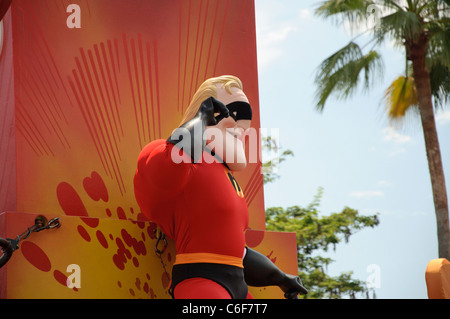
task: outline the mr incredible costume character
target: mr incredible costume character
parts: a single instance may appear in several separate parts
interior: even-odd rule
[[[175,242],[177,254],[172,271],[171,285],[169,290],[175,299],[237,299],[252,298],[247,286],[279,286],[285,294],[285,298],[297,298],[298,294],[308,293],[298,277],[284,273],[265,256],[245,246],[245,231],[248,227],[249,213],[243,192],[231,172],[245,169],[246,163],[244,142],[245,132],[250,126],[252,111],[248,100],[242,89],[242,82],[234,76],[222,76],[206,80],[199,88],[193,98],[180,125],[167,140],[155,140],[144,147],[139,156],[134,182],[136,199],[144,215],[157,224],[164,233]]]

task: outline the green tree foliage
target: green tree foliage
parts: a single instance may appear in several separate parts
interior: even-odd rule
[[[346,298],[369,297],[370,292],[363,281],[352,278],[352,271],[342,273],[336,277],[329,276],[326,272],[328,267],[334,260],[320,255],[327,251],[331,248],[335,250],[338,243],[349,241],[351,235],[362,229],[369,227],[373,228],[379,224],[378,215],[366,216],[360,215],[357,210],[347,207],[340,212],[325,216],[319,213],[320,201],[324,190],[320,189],[312,203],[305,207],[295,206],[286,208],[278,207],[271,207],[266,210],[266,220],[267,230],[287,232],[295,232],[297,238],[299,275],[309,292],[304,298],[317,299],[330,298],[337,299]],[[374,297],[374,291],[371,296]]]

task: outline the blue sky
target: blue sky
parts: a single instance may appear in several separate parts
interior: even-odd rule
[[[425,275],[426,266],[431,259],[437,258],[436,222],[424,143],[420,123],[412,121],[401,127],[393,127],[386,118],[382,99],[385,90],[392,81],[404,71],[404,61],[403,52],[388,41],[381,51],[384,63],[384,75],[368,93],[358,90],[352,98],[344,101],[329,99],[322,114],[314,109],[314,73],[321,61],[348,43],[352,36],[347,28],[316,17],[313,13],[320,1],[274,0],[255,0],[257,33],[259,86],[262,128],[279,128],[281,146],[294,152],[295,156],[282,164],[279,170],[280,179],[265,186],[265,207],[278,206],[286,207],[295,205],[306,206],[311,202],[319,187],[324,189],[320,210],[324,214],[340,211],[346,206],[356,209],[362,214],[370,215],[379,212],[380,225],[373,229],[366,229],[352,236],[348,244],[342,243],[327,255],[336,261],[327,269],[332,276],[344,271],[354,271],[354,277],[366,281],[372,273],[374,265],[379,271],[379,288],[374,289],[378,298],[427,298]],[[450,106],[437,114],[438,131],[447,183],[450,186]],[[357,42],[362,45],[367,42],[367,38],[361,37]]]

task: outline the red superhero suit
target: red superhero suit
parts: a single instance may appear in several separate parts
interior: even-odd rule
[[[248,225],[248,209],[241,189],[226,165],[215,160],[212,155],[204,150],[202,163],[174,163],[171,158],[172,148],[177,147],[165,140],[156,140],[147,145],[142,151],[138,160],[138,167],[135,178],[135,190],[136,198],[144,215],[157,224],[167,236],[175,241],[177,253],[176,260],[174,264],[175,272],[183,265],[201,264],[195,273],[199,272],[204,277],[209,270],[215,272],[208,281],[214,285],[224,286],[233,297],[244,298],[247,292],[245,282],[239,282],[238,288],[228,287],[234,285],[221,278],[224,267],[234,277],[241,277],[234,273],[243,268],[243,257],[245,250],[245,241],[244,232]],[[183,283],[180,287],[185,284],[190,283],[187,289],[192,292],[192,286],[196,281],[191,280]],[[175,289],[175,299],[179,289]]]

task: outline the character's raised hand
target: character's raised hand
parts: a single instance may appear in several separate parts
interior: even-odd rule
[[[206,140],[204,132],[208,126],[216,125],[218,122],[214,116],[216,112],[225,117],[229,117],[229,111],[224,104],[213,97],[210,97],[202,102],[198,111],[194,117],[183,124],[172,132],[172,135],[167,140],[167,142],[177,145],[179,149],[183,150],[186,153],[191,156],[193,163],[197,163],[201,156],[205,148]]]
[[[207,126],[212,126],[217,124],[221,119],[225,117],[229,117],[229,111],[227,107],[221,102],[213,97],[211,97],[202,102],[199,110],[199,114],[201,115],[203,120]],[[214,115],[215,113],[220,113],[216,118]]]

